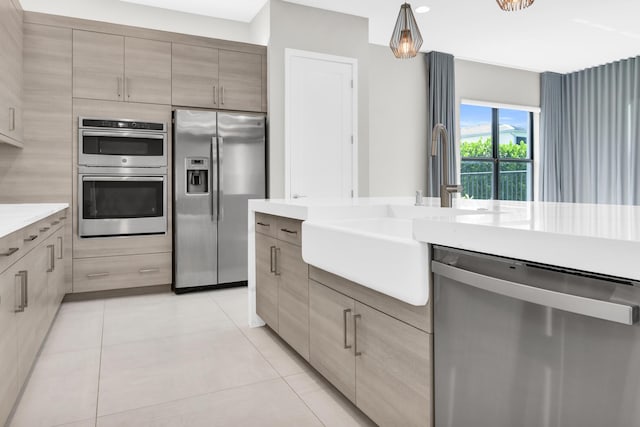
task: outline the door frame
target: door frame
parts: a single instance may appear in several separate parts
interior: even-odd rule
[[[289,199],[292,197],[291,190],[291,152],[292,148],[291,133],[291,128],[292,124],[290,120],[292,87],[291,89],[291,63],[293,58],[303,58],[351,65],[353,86],[352,95],[352,130],[353,134],[352,153],[352,198],[358,197],[358,124],[358,60],[354,58],[332,55],[309,51],[286,48],[285,50],[284,95],[284,141],[285,157],[284,161],[285,171],[284,175],[285,181],[285,198]]]

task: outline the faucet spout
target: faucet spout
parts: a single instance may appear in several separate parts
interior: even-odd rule
[[[462,186],[449,183],[448,140],[448,135],[447,130],[444,124],[439,123],[434,126],[432,133],[432,149],[431,156],[434,157],[437,155],[438,147],[438,142],[441,142],[441,166],[442,174],[440,191],[441,207],[452,207],[452,197],[453,193],[457,193],[462,191]]]

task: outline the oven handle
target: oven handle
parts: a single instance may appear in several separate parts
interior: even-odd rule
[[[586,316],[627,325],[632,325],[638,322],[638,306],[621,304],[553,291],[480,274],[472,272],[435,261],[432,261],[432,269],[433,273],[476,288],[523,301]]]
[[[165,134],[150,133],[134,132],[110,132],[88,131],[81,131],[83,136],[94,136],[101,137],[99,136],[112,137],[116,137],[139,138],[152,139],[165,140]]]
[[[155,176],[93,176],[82,176],[83,183],[85,181],[96,181],[100,182],[121,181],[130,181],[139,182],[144,181],[161,182],[165,181],[165,177]]]

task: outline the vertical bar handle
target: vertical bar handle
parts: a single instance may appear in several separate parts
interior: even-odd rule
[[[343,309],[343,333],[344,345],[344,349],[350,349],[352,346],[348,344],[347,339],[347,327],[348,315],[353,310],[349,309],[345,309],[344,311]]]
[[[119,100],[122,96],[122,79],[121,77],[117,77],[117,96]]]
[[[22,290],[22,302],[23,308],[27,308],[28,306],[28,271],[24,270],[19,272],[20,275],[22,275],[22,280],[21,284]]]
[[[59,254],[57,258],[59,259],[63,259],[64,258],[63,247],[63,238],[62,236],[58,236],[57,238],[58,242]]]
[[[53,272],[55,269],[55,246],[53,245],[47,245],[47,249],[49,252],[49,263],[48,267],[46,271],[49,273],[49,272]]]
[[[276,271],[275,263],[274,262],[275,258],[275,254],[274,254],[276,247],[277,246],[271,246],[270,249],[270,271],[271,273],[275,273]]]
[[[213,104],[216,105],[217,105],[217,87],[215,84],[213,87]]]
[[[218,186],[218,178],[217,163],[217,137],[213,136],[211,140],[210,155],[210,189],[209,193],[211,198],[211,221],[215,223],[218,217],[217,194],[212,190]],[[214,167],[216,168],[214,172]]]
[[[355,314],[354,316],[353,314],[354,330],[354,354],[356,357],[361,355],[362,354],[359,350],[358,352],[357,330],[357,320],[361,318],[361,314]]]
[[[275,249],[275,269],[274,273],[276,276],[280,276],[281,274],[280,270],[279,269],[279,265],[278,261],[279,255],[281,251],[281,249],[277,247]]]
[[[16,307],[14,310],[15,314],[16,313],[24,312],[25,307],[24,304],[24,278],[22,272],[18,272],[15,276],[14,281],[15,279],[14,286],[15,286],[19,284],[20,290],[20,301],[17,305],[16,303]]]
[[[131,84],[131,80],[130,78],[126,78],[126,88],[127,98],[130,98],[131,96],[131,89],[130,91]]]
[[[225,90],[224,86],[221,86],[221,104],[224,105],[225,103]]]
[[[224,161],[224,138],[219,136],[218,139],[218,178],[218,221],[222,222],[224,218],[224,206],[223,202],[224,190],[224,169],[223,165]]]
[[[14,107],[9,107],[10,121],[10,126],[9,131],[15,131],[15,121],[16,111]]]

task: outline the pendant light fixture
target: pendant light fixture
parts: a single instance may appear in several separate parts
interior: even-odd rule
[[[396,58],[406,59],[415,57],[421,47],[423,40],[413,13],[410,4],[404,3],[401,7],[393,33],[390,42],[390,47]]]
[[[516,11],[521,10],[527,8],[533,4],[535,0],[496,0],[497,3],[502,10],[507,11]]]

